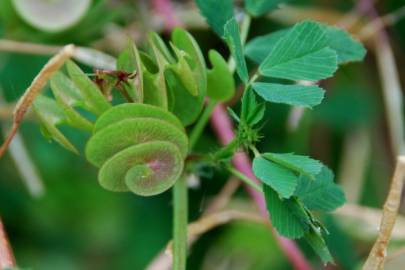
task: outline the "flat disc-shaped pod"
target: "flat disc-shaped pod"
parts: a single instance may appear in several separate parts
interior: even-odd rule
[[[140,144],[153,141],[165,141],[170,142],[177,146],[182,155],[185,159],[188,149],[188,139],[185,133],[181,131],[175,126],[167,122],[161,120],[150,118],[135,118],[133,119],[126,119],[110,125],[99,131],[92,136],[87,143],[85,151],[87,159],[94,165],[99,167],[110,158],[117,153],[129,147]]]
[[[119,192],[127,191],[131,191],[136,194],[144,196],[152,196],[163,192],[170,188],[180,176],[183,170],[184,160],[177,146],[170,142],[158,141],[154,141],[129,147],[113,156],[111,159],[107,160],[100,170],[98,178],[101,186],[108,190]]]
[[[173,114],[158,107],[146,104],[134,103],[127,103],[119,105],[113,107],[101,115],[96,122],[94,129],[95,133],[108,126],[122,120],[143,117],[158,119],[169,123],[175,126],[180,130],[184,132],[184,128],[182,124],[178,118]]]
[[[14,0],[12,1],[17,12],[22,18],[25,21],[29,24],[38,29],[49,32],[60,32],[76,24],[85,14],[89,8],[92,0],[18,0]]]

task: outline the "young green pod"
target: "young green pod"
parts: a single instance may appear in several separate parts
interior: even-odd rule
[[[161,193],[171,187],[183,171],[184,162],[188,149],[188,139],[180,122],[174,115],[160,108],[151,105],[141,104],[123,104],[114,107],[104,113],[96,122],[93,135],[89,140],[86,146],[86,157],[93,165],[100,167],[99,176],[99,182],[106,189],[119,192],[130,191],[138,195],[149,196]]]

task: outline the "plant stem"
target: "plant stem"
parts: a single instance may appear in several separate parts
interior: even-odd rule
[[[173,270],[186,270],[187,245],[187,236],[188,214],[188,200],[187,183],[187,179],[184,175],[175,183],[173,190],[173,206],[174,210],[173,227]]]
[[[215,107],[217,103],[217,101],[210,99],[209,99],[205,108],[198,121],[195,125],[190,134],[189,139],[190,149],[194,149],[193,148],[204,130],[205,127],[208,122],[212,112]]]
[[[0,219],[0,269],[13,268],[17,265],[16,264],[15,258],[6,234],[1,218]]]
[[[261,193],[262,193],[262,188],[257,184],[255,180],[251,179],[239,171],[234,168],[230,167],[228,167],[227,170],[232,174],[240,179],[245,183],[256,190],[257,191]]]

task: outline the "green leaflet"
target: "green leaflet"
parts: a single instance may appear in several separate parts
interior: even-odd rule
[[[53,93],[58,103],[63,110],[65,115],[67,124],[73,127],[85,130],[90,132],[93,128],[93,123],[91,122],[74,109],[75,106],[81,107],[85,109],[87,108],[86,101],[82,96],[79,89],[75,86],[73,82],[62,73],[57,71],[52,77],[50,81],[50,86]]]
[[[344,204],[345,198],[344,194],[340,187],[333,182],[334,177],[332,171],[325,166],[323,166],[321,172],[316,175],[314,180],[306,176],[301,175],[298,180],[298,184],[294,195],[298,197],[307,208],[311,210],[328,211],[332,211]]]
[[[293,195],[295,190],[298,183],[298,178],[293,172],[286,168],[266,159],[266,158],[260,156],[254,158],[253,163],[252,169],[256,177],[260,179],[264,183],[272,188],[283,198],[289,198]]]
[[[260,121],[261,121],[264,115],[265,109],[265,104],[263,103],[258,103],[256,99],[255,95],[253,91],[249,89],[247,89],[244,93],[242,98],[241,121],[245,123],[247,125],[251,127],[258,123]]]
[[[306,233],[304,237],[305,239],[312,248],[318,255],[320,257],[324,264],[330,263],[334,263],[334,261],[332,256],[321,234],[322,233],[315,230],[316,229],[311,229],[310,231]]]
[[[344,30],[336,27],[321,24],[325,31],[328,38],[328,46],[332,49],[336,51],[338,64],[344,64],[350,62],[362,61],[366,53],[366,50],[360,42],[352,38],[351,35]],[[246,44],[245,51],[246,56],[258,64],[262,63],[264,60],[270,53],[278,41],[289,32],[293,28],[288,28],[282,30],[276,31],[269,34],[257,37],[251,40]]]
[[[321,88],[315,85],[308,86],[302,85],[288,85],[273,83],[255,82],[252,86],[256,93],[268,102],[281,103],[296,106],[300,106],[310,108],[314,106],[319,105],[323,99],[325,91]]]
[[[294,198],[286,199],[280,199],[276,191],[275,191],[270,187],[265,184],[263,187],[267,207],[273,227],[275,228],[280,235],[290,238],[295,239],[303,237],[310,227],[311,221],[304,209],[303,210]]]
[[[214,0],[196,0],[196,3],[201,13],[206,19],[208,23],[211,27],[220,37],[224,37],[224,27],[227,22],[233,17],[233,0],[220,0],[222,1]]]
[[[225,25],[224,32],[224,37],[227,43],[233,57],[236,63],[236,69],[239,76],[244,83],[247,83],[249,77],[245,59],[244,56],[243,48],[239,30],[239,26],[235,18],[231,18]]]
[[[71,61],[67,61],[66,65],[69,76],[76,86],[80,91],[83,97],[86,101],[88,110],[96,115],[100,115],[111,107],[111,105],[102,94],[100,90],[97,87],[87,76],[75,63]]]
[[[286,0],[245,0],[245,7],[248,12],[253,16],[261,16],[276,8],[280,4],[284,2],[286,2]]]
[[[314,177],[321,172],[323,167],[322,163],[307,156],[297,155],[290,153],[263,153],[262,156],[267,159],[272,161],[298,173],[304,174],[310,177]]]
[[[73,152],[79,154],[78,150],[74,147],[72,143],[68,140],[56,126],[59,124],[66,122],[66,118],[64,114],[62,109],[60,109],[57,103],[53,99],[40,95],[36,97],[36,98],[33,104],[34,111],[41,122],[43,126],[43,131],[46,132],[44,135],[49,138],[54,140],[62,146],[68,150]]]
[[[228,67],[227,63],[219,53],[214,50],[209,50],[209,59],[212,65],[212,69],[208,70],[207,79],[207,95],[211,98],[218,101],[226,101],[233,97],[235,90],[235,84],[233,76]]]
[[[272,50],[276,44],[287,32],[292,29],[288,28],[272,32],[272,33],[256,37],[252,39],[246,44],[245,49],[245,55],[250,59],[256,63],[260,65],[269,54]]]
[[[277,42],[271,52],[261,64],[259,70],[262,75],[285,79],[296,80],[307,80],[314,81],[324,79],[333,75],[337,68],[337,59],[336,52],[328,47],[328,38],[325,31],[320,24],[313,21],[305,21],[295,25],[290,31]]]
[[[350,62],[362,61],[366,53],[366,49],[364,47],[360,42],[355,40],[351,35],[342,29],[336,27],[330,26],[325,26],[327,35],[329,40],[329,47],[336,51],[338,58],[338,63],[342,64]]]

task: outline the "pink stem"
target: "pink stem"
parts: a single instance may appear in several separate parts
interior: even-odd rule
[[[15,267],[16,266],[16,262],[9,241],[2,222],[0,217],[0,269],[11,268]]]
[[[232,123],[223,105],[219,104],[215,108],[211,117],[211,124],[220,141],[223,145],[228,144],[235,136]],[[281,248],[296,270],[309,270],[313,268],[311,266],[299,249],[293,241],[280,236],[276,232],[275,235],[278,241]],[[170,30],[175,27],[181,24],[174,15],[172,4],[170,0],[153,0],[153,5],[157,13],[161,14],[164,18],[166,22],[166,29]],[[250,178],[254,179],[258,182],[259,181],[255,178],[251,169],[251,163],[249,158],[246,154],[241,152],[235,155],[233,162],[236,168]],[[261,194],[249,186],[245,186],[249,194],[257,205],[262,215],[267,217],[268,215],[264,198]]]
[[[222,145],[228,144],[235,136],[235,135],[231,121],[223,105],[219,103],[214,110],[211,119],[211,124]],[[276,233],[274,233],[278,241],[281,248],[296,270],[307,270],[312,269],[311,265],[307,261],[295,243],[291,240],[280,236]],[[243,174],[259,183],[259,182],[255,177],[251,169],[251,162],[247,154],[243,152],[235,154],[233,161],[235,167]],[[268,214],[264,197],[257,191],[249,186],[245,185],[247,191],[258,207],[262,215],[267,217]]]
[[[181,25],[180,21],[176,18],[173,6],[170,0],[153,0],[152,3],[156,13],[161,15],[164,18],[166,30],[170,30],[176,27]]]

